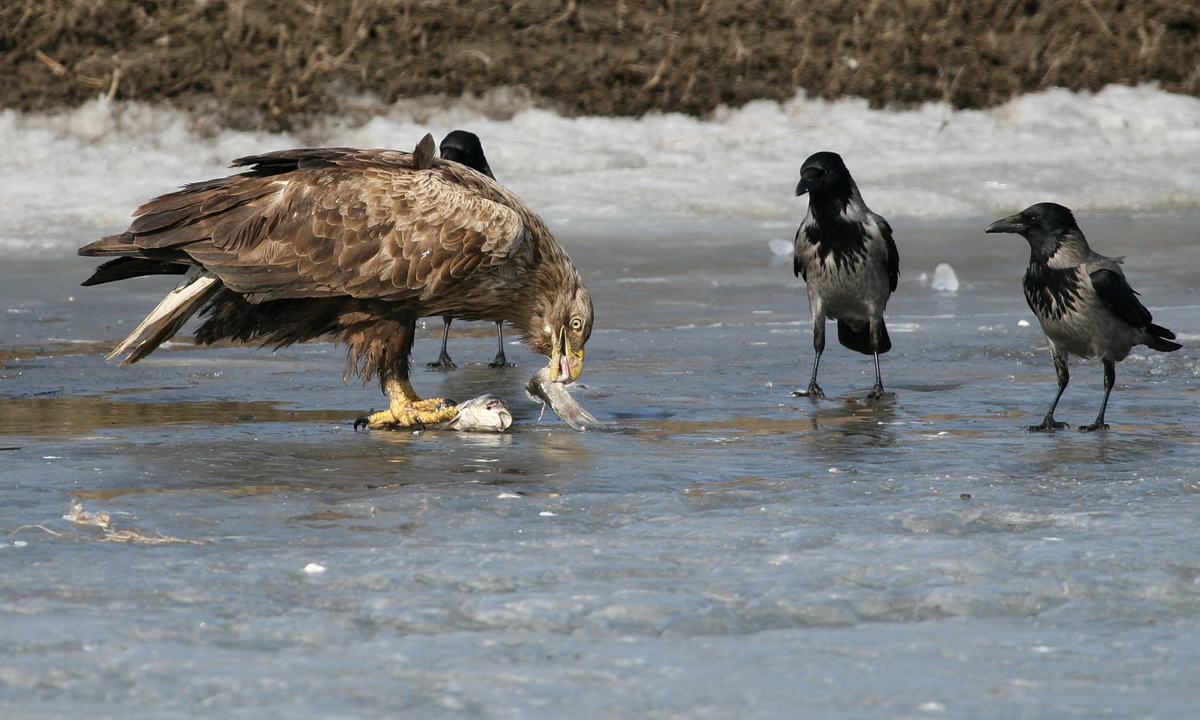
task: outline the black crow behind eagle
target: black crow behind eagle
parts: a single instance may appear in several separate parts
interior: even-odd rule
[[[439,144],[439,154],[443,159],[456,161],[480,172],[495,180],[495,176],[492,171],[484,153],[479,139],[475,134],[462,130],[454,130],[445,136]],[[457,367],[448,353],[449,330],[454,318],[444,317],[443,332],[439,356],[436,361],[427,363],[427,367],[443,370],[450,370]],[[506,357],[504,349],[503,322],[496,322],[498,349],[495,358],[488,366],[494,368],[505,368],[511,366]]]

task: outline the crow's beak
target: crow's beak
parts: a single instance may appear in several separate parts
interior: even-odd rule
[[[985,233],[1022,233],[1028,228],[1024,223],[1020,214],[1017,214],[995,221],[985,229]]]
[[[798,184],[795,191],[795,195],[800,196],[806,194],[812,187],[811,183],[807,180],[802,178]]]

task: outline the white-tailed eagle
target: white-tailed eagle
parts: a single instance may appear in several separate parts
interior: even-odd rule
[[[138,361],[176,333],[195,312],[203,314],[194,340],[202,345],[227,340],[280,347],[329,335],[348,347],[348,373],[378,379],[391,405],[359,420],[372,429],[412,427],[444,421],[456,414],[452,401],[419,398],[409,382],[409,359],[418,318],[429,316],[507,322],[520,329],[529,348],[550,358],[529,385],[569,424],[580,429],[595,422],[561,387],[579,378],[593,323],[593,305],[576,269],[540,217],[511,192],[481,172],[437,156],[433,137],[426,135],[412,153],[391,150],[334,148],[288,150],[236,159],[240,174],[190,185],[139,207],[129,230],[82,247],[81,256],[118,256],[99,266],[84,286],[153,274],[187,274],[188,282],[176,290],[112,353],[126,355],[123,364]]]

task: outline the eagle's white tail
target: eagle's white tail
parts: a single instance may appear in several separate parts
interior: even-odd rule
[[[108,355],[108,360],[127,352],[128,356],[120,364],[124,365],[135,362],[146,356],[176,333],[194,313],[198,311],[211,296],[223,286],[218,278],[196,266],[189,272],[183,284],[169,293],[137,327],[133,332]]]

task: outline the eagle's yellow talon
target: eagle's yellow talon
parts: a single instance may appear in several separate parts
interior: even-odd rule
[[[458,408],[453,401],[442,399],[434,399],[417,403],[413,412],[419,419],[419,422],[425,425],[435,425],[452,419],[458,415]],[[422,404],[430,404],[429,409],[421,409]]]
[[[448,408],[456,408],[456,403],[452,400],[444,398],[430,398],[432,399],[417,400],[412,403],[412,409],[421,412],[430,412],[439,411]],[[449,416],[453,417],[456,411]]]
[[[436,398],[418,401],[398,407],[370,414],[356,423],[356,427],[363,425],[373,430],[392,430],[431,426],[453,419],[458,413],[458,408],[452,400]]]
[[[356,428],[364,425],[368,428],[374,430],[379,430],[397,428],[404,425],[391,410],[387,410],[369,414],[355,423]]]

